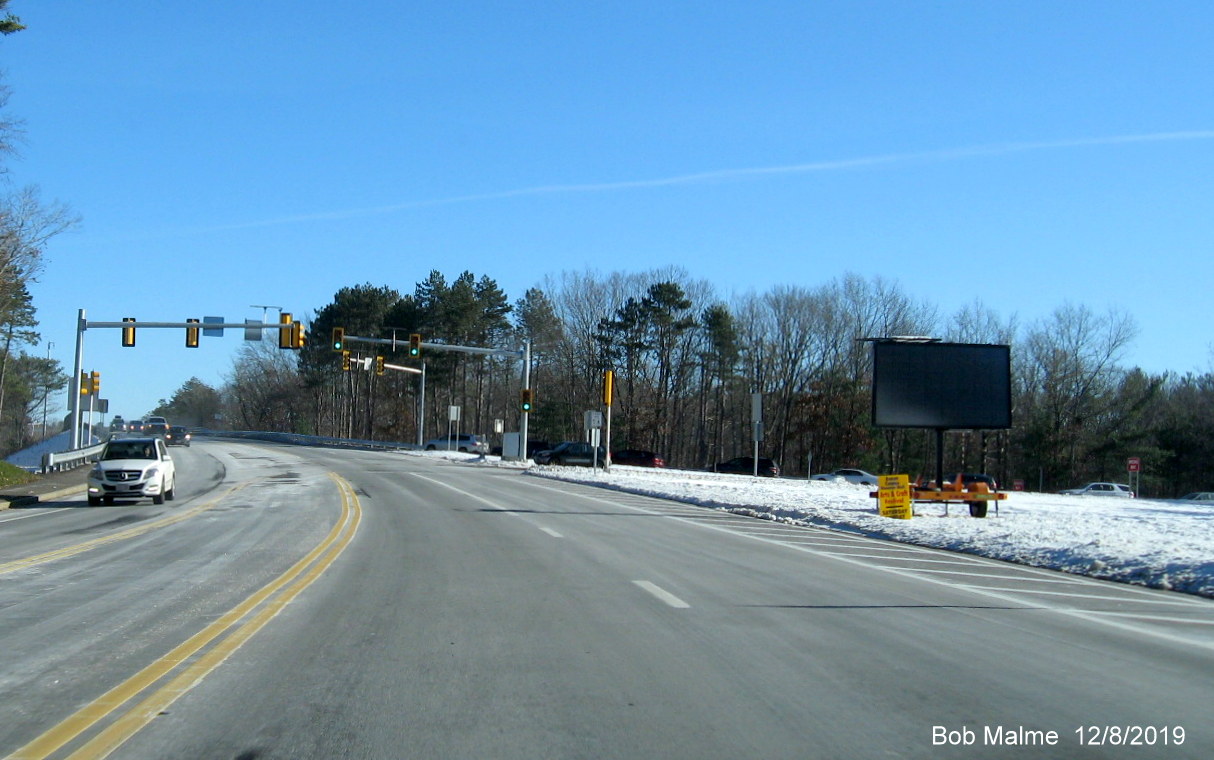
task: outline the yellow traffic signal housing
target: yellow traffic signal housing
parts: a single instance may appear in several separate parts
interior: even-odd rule
[[[280,324],[284,326],[279,329],[278,344],[280,349],[288,349],[292,348],[293,319],[292,314],[284,312],[280,314]]]
[[[136,338],[135,327],[131,326],[122,328],[122,347],[135,347]],[[121,322],[128,323],[132,323],[136,322],[136,319],[132,317],[124,317]]]
[[[342,371],[351,371],[351,352],[348,350],[341,350],[342,358]]]
[[[90,376],[86,373],[82,371],[80,374],[79,383],[79,391],[80,395],[87,395],[91,392],[92,384]]]
[[[90,374],[90,386],[91,392],[95,395],[100,393],[100,374],[96,371],[92,371]]]
[[[377,375],[383,375],[385,372],[385,357],[381,355],[377,355],[375,358],[376,370],[375,370]]]
[[[305,347],[306,343],[306,336],[303,324],[302,322],[296,322],[292,325],[290,341],[293,349],[301,349]]]
[[[344,327],[334,327],[332,330],[332,342],[331,344],[332,350],[336,352],[344,350]],[[348,355],[348,351],[344,353]]]
[[[602,398],[604,406],[611,407],[613,402],[613,386],[614,374],[612,370],[604,370],[603,387]]]
[[[533,409],[533,390],[529,388],[525,388],[520,390],[520,409],[524,412],[531,412]]]
[[[197,348],[199,345],[200,327],[192,326],[186,328],[186,333],[185,346],[191,348]],[[201,321],[193,318],[187,318],[186,322],[192,325],[196,325]]]
[[[419,357],[421,352],[422,335],[416,333],[410,334],[409,355],[411,357]]]

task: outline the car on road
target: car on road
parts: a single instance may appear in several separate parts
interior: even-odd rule
[[[755,475],[755,459],[751,457],[736,457],[730,460],[714,464],[713,472]],[[760,457],[758,460],[757,475],[767,477],[779,477],[780,469],[773,459]]]
[[[604,466],[607,452],[603,446],[593,446],[587,442],[575,442],[567,441],[559,444],[553,449],[536,452],[533,456],[533,461],[537,464],[556,465]]]
[[[89,505],[111,504],[117,499],[130,499],[151,498],[156,505],[175,497],[175,466],[163,439],[158,437],[142,436],[143,437],[115,438],[107,442],[99,460],[90,471],[87,478],[87,497]]]
[[[430,439],[423,444],[423,448],[428,451],[434,451],[438,450],[485,454],[489,453],[489,446],[484,439],[476,435],[460,433]]]
[[[166,444],[171,446],[176,445],[189,447],[192,436],[185,426],[176,425],[170,427],[165,437]]]
[[[143,433],[144,421],[139,419],[135,420],[132,420],[126,423],[125,432],[132,433]]]
[[[141,431],[143,435],[149,435],[164,438],[168,435],[171,426],[166,422],[162,422],[149,420],[145,422]]]
[[[1128,485],[1108,482],[1093,482],[1078,488],[1061,490],[1059,494],[1070,495],[1086,495],[1128,498],[1134,498],[1135,495]]]
[[[829,481],[837,481],[842,480],[851,483],[865,485],[878,485],[878,476],[862,470],[853,468],[838,468],[829,473],[818,474],[812,476],[812,480]]]
[[[646,467],[665,467],[664,459],[652,451],[633,449],[623,449],[612,453],[611,458],[613,464]]]

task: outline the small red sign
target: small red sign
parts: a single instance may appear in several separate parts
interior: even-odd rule
[[[1127,468],[1129,472],[1140,472],[1141,468],[1141,461],[1139,457],[1130,457],[1127,461]]]

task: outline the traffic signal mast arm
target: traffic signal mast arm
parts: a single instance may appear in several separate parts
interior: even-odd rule
[[[421,347],[430,350],[441,350],[493,356],[522,358],[524,349],[496,349],[456,345],[441,343],[420,342]],[[353,342],[368,343],[378,345],[396,346],[400,344],[399,340],[383,338],[372,338],[356,336],[345,334],[344,339],[346,343]]]

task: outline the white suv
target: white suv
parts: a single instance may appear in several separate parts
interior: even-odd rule
[[[100,459],[90,472],[87,481],[88,505],[112,504],[115,499],[134,499],[150,497],[155,504],[163,504],[166,499],[171,500],[175,497],[175,467],[163,439],[156,437],[112,438],[106,445]]]
[[[488,445],[484,440],[475,435],[459,433],[460,434],[452,434],[449,438],[445,436],[432,439],[423,443],[423,448],[428,451],[445,450],[483,454],[487,454],[489,450]]]

